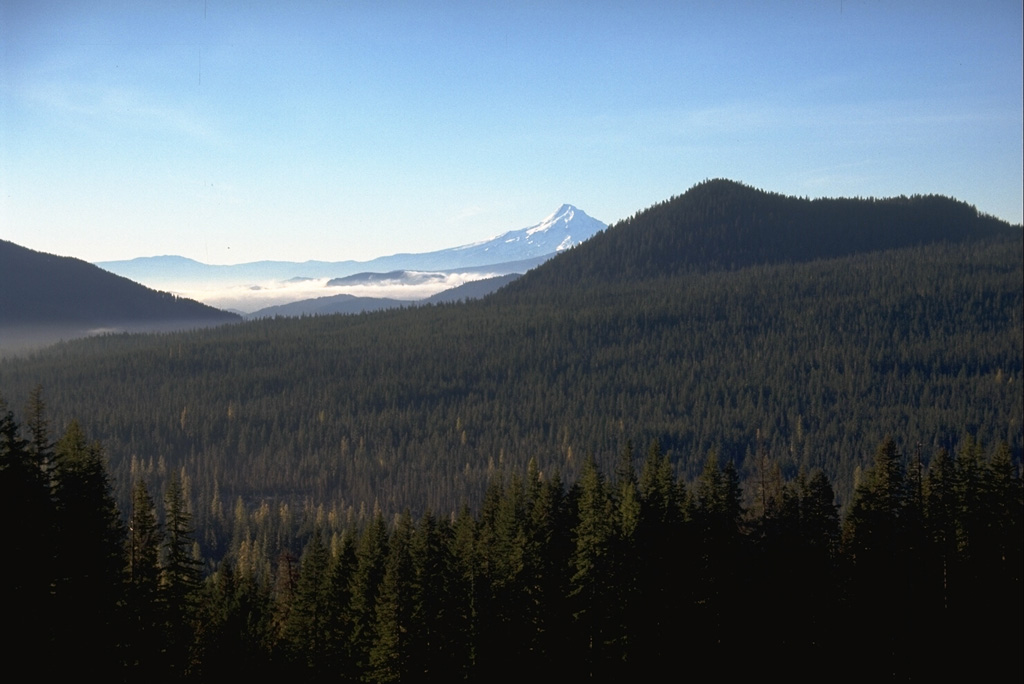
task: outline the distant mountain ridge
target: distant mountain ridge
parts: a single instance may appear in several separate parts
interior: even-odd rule
[[[245,315],[246,319],[270,318],[280,316],[294,317],[309,315],[351,314],[369,311],[378,311],[410,305],[411,302],[385,298],[359,297],[347,294],[339,294],[293,302],[286,304],[267,307]]]
[[[319,279],[337,279],[360,273],[387,273],[397,271],[448,272],[463,268],[493,276],[522,272],[588,239],[605,228],[605,224],[570,204],[565,204],[538,224],[525,228],[508,231],[485,241],[424,253],[400,253],[361,262],[352,260],[291,262],[277,261],[262,261],[233,265],[210,265],[180,256],[141,257],[129,260],[96,262],[101,268],[148,285],[174,289],[183,282],[234,283],[276,281],[282,282],[298,278]]]
[[[419,284],[435,282],[444,280],[444,274],[439,272],[430,272],[403,270],[398,270],[385,273],[373,272],[364,272],[333,279],[327,282],[326,287],[338,287],[356,285],[379,284],[393,282],[401,282],[411,284]]]

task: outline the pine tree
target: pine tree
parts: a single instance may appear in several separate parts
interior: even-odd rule
[[[978,573],[982,574],[980,598],[976,605],[974,622],[984,621],[989,627],[990,639],[977,635],[978,650],[992,648],[995,653],[1013,654],[1024,638],[1024,623],[1021,619],[1020,607],[1024,604],[1024,486],[1015,469],[1008,445],[1004,442],[998,446],[986,465],[982,480],[985,525]],[[1010,657],[1003,663],[992,665],[991,675],[1020,679],[1024,665],[1019,658]]]
[[[506,483],[502,474],[496,474],[488,482],[476,529],[473,557],[475,588],[475,634],[474,638],[476,675],[485,679],[494,678],[507,670],[511,663],[517,662],[519,644],[514,644],[510,635],[509,619],[515,616],[509,612],[515,608],[515,577],[521,570],[521,540],[520,530],[523,496],[521,483],[514,479],[510,488]]]
[[[982,447],[968,434],[962,442],[956,458],[958,509],[958,553],[969,568],[973,566],[976,558],[982,555],[980,547],[984,536],[984,511],[985,507],[983,485],[985,466]]]
[[[352,578],[352,610],[353,622],[351,652],[353,665],[357,671],[364,673],[370,672],[370,653],[376,640],[377,599],[387,566],[389,537],[387,526],[381,513],[377,511],[372,519],[361,532],[356,551],[357,565]]]
[[[1024,487],[1020,476],[1016,474],[1009,446],[1005,441],[998,445],[986,466],[982,484],[987,512],[987,551],[995,574],[1019,586],[1021,582],[1024,558]]]
[[[284,628],[284,637],[292,657],[305,677],[315,679],[325,676],[330,664],[330,643],[328,627],[331,609],[331,557],[323,541],[321,530],[317,526],[303,554],[296,589]]]
[[[428,512],[420,518],[411,541],[410,548],[413,570],[411,630],[408,636],[411,642],[411,662],[415,664],[417,676],[426,680],[447,681],[457,679],[466,666],[464,650],[459,636],[465,629],[455,605],[461,598],[453,595],[454,565],[450,544],[451,531],[449,525]]]
[[[848,554],[858,563],[871,563],[877,558],[888,558],[895,551],[902,536],[903,513],[907,503],[907,483],[901,457],[892,438],[888,436],[879,446],[875,455],[873,467],[866,471],[855,489],[845,527],[844,536]]]
[[[926,515],[932,571],[925,579],[933,588],[938,603],[944,610],[950,608],[951,588],[956,585],[959,568],[958,547],[958,502],[956,464],[948,450],[942,449],[932,458],[926,479]]]
[[[527,616],[523,609],[526,587],[527,514],[524,482],[518,474],[514,474],[502,489],[492,527],[481,532],[481,539],[490,539],[490,546],[482,551],[488,559],[490,588],[490,636],[486,651],[490,667],[497,668],[497,672],[512,672],[527,668],[530,655],[527,650],[531,635]]]
[[[356,681],[358,673],[355,668],[352,650],[355,619],[352,603],[353,581],[358,563],[356,547],[358,537],[354,525],[343,532],[330,564],[329,593],[328,613],[326,619],[329,665],[330,673],[344,680]]]
[[[29,452],[37,463],[39,463],[48,477],[53,467],[53,448],[54,444],[50,441],[49,422],[46,417],[45,405],[42,399],[42,386],[36,386],[32,391],[29,398],[27,409],[27,425],[30,435],[30,440],[28,446]]]
[[[180,676],[186,675],[192,668],[192,649],[194,644],[197,601],[201,582],[201,562],[193,556],[193,545],[194,533],[191,517],[180,478],[173,476],[169,480],[165,494],[165,531],[163,560],[161,576],[161,594],[165,612],[165,629],[167,664],[168,671]]]
[[[273,622],[273,603],[269,587],[259,579],[243,576],[229,559],[224,559],[216,571],[206,579],[200,593],[200,611],[196,660],[196,669],[191,673],[194,678],[204,681],[216,681],[223,678],[258,679],[274,672],[273,649],[276,637]]]
[[[833,487],[823,471],[817,469],[808,477],[801,471],[796,481],[787,485],[784,505],[788,510],[796,503],[797,513],[795,534],[783,550],[784,554],[779,560],[783,579],[775,589],[781,593],[782,602],[778,607],[786,617],[779,626],[787,632],[777,641],[792,647],[792,652],[806,653],[810,662],[824,665],[835,660],[842,642],[834,627],[835,617],[839,610],[839,598],[837,588],[838,570],[839,517]],[[792,525],[792,518],[787,514],[787,526]]]
[[[643,587],[640,580],[639,533],[642,518],[640,493],[634,465],[632,443],[621,454],[616,468],[614,506],[614,532],[611,542],[611,582],[614,588],[614,595],[609,606],[612,632],[609,636],[611,660],[617,665],[625,668],[631,666],[634,654],[639,645],[637,631],[644,616],[641,612]]]
[[[158,666],[163,645],[163,628],[160,586],[160,550],[162,535],[157,519],[155,504],[144,481],[139,480],[133,489],[131,514],[128,527],[128,582],[127,599],[129,639],[127,659],[131,667],[141,674]]]
[[[910,561],[906,518],[909,490],[901,457],[892,438],[887,436],[876,450],[873,466],[866,471],[857,485],[844,526],[844,548],[848,559],[852,562],[850,596],[854,619],[862,624],[873,624],[878,626],[869,633],[853,635],[860,641],[854,645],[866,652],[862,663],[867,672],[893,672],[902,677],[913,669],[903,660],[908,651],[905,646],[913,612],[908,584],[916,579],[913,572],[917,568]]]
[[[657,664],[671,655],[677,646],[675,625],[689,621],[691,596],[697,585],[696,564],[697,546],[686,518],[686,490],[674,477],[670,460],[658,442],[652,442],[642,466],[639,481],[641,508],[640,524],[637,530],[636,554],[639,571],[640,607],[643,614],[635,641],[634,673],[640,677],[657,677]]]
[[[607,665],[608,651],[607,642],[613,632],[608,608],[613,599],[612,574],[610,549],[614,532],[612,503],[604,480],[592,456],[586,460],[578,485],[577,522],[573,532],[575,547],[571,561],[572,573],[570,591],[570,599],[582,650],[587,676],[593,677]]]
[[[53,554],[53,510],[48,476],[44,473],[43,464],[30,449],[28,441],[21,437],[19,426],[4,400],[0,396],[0,518],[3,522],[4,562],[0,563],[0,585],[23,606],[31,606],[30,610],[17,612],[19,628],[10,630],[8,647],[11,658],[8,664],[13,670],[19,670],[18,664],[24,662],[26,672],[36,667],[29,657],[55,624],[51,616],[51,585],[54,579]]]
[[[833,487],[823,471],[817,470],[808,478],[803,478],[798,482],[800,519],[800,534],[802,539],[826,561],[831,562],[837,553],[837,548],[839,537],[839,517]]]
[[[737,573],[740,566],[742,539],[740,531],[742,510],[737,472],[731,462],[720,468],[717,453],[712,452],[707,459],[703,470],[696,484],[694,515],[698,537],[697,544],[700,562],[697,600],[704,614],[702,618],[709,628],[703,638],[711,639],[710,643],[727,649],[739,627],[735,613],[744,600],[740,593],[741,587],[737,581]]]
[[[485,583],[479,572],[477,541],[477,524],[467,506],[463,506],[455,517],[449,543],[452,566],[449,591],[451,617],[456,629],[451,636],[453,656],[458,668],[456,679],[469,679],[478,664],[478,608],[481,604],[483,591],[481,585]]]
[[[412,523],[410,514],[407,510],[399,518],[389,542],[389,554],[376,605],[375,633],[376,639],[370,651],[369,662],[369,679],[375,682],[396,682],[405,679],[415,679],[419,663],[413,663],[412,656],[413,578],[414,572],[411,551]]]
[[[101,447],[96,443],[89,443],[78,422],[72,422],[54,448],[55,554],[56,572],[53,590],[58,615],[54,617],[58,643],[63,643],[84,663],[91,663],[104,671],[115,663],[118,656],[116,649],[122,635],[122,614],[120,610],[125,563],[123,552],[125,531],[109,485]]]
[[[560,666],[562,658],[568,660],[571,653],[569,637],[571,633],[571,618],[567,603],[569,588],[570,559],[573,547],[565,493],[561,480],[557,473],[543,480],[534,466],[528,476],[528,520],[526,545],[524,551],[523,610],[528,630],[531,660],[527,675],[534,676]]]

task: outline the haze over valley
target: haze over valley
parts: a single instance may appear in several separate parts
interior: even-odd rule
[[[98,266],[156,289],[164,290],[220,308],[250,314],[264,308],[339,295],[410,302],[422,300],[464,284],[523,272],[578,244],[604,229],[606,225],[567,203],[536,224],[529,227],[507,231],[490,239],[437,251],[417,254],[403,253],[375,258],[369,261],[259,262],[226,266],[207,265],[178,256],[146,257],[116,262],[98,262]],[[286,311],[329,312],[323,301],[304,306],[293,306]],[[380,308],[390,303],[381,302],[381,307],[366,301],[366,308]]]

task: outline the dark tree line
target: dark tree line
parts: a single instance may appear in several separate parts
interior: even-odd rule
[[[268,516],[247,515],[227,553],[202,574],[186,486],[172,477],[159,507],[142,479],[134,484],[131,511],[119,512],[112,497],[102,450],[73,422],[54,443],[37,393],[27,413],[27,437],[6,405],[0,407],[0,499],[7,508],[7,556],[2,581],[28,605],[12,657],[37,652],[40,643],[70,660],[23,663],[55,674],[70,662],[117,680],[287,675],[305,681],[488,681],[548,674],[616,681],[657,676],[682,656],[699,668],[731,675],[786,671],[791,678],[820,680],[827,672],[910,679],[942,673],[1020,675],[1024,502],[1021,477],[1004,443],[988,453],[967,437],[954,453],[940,451],[926,469],[919,454],[900,454],[893,439],[884,439],[859,477],[847,516],[840,518],[832,485],[820,469],[788,478],[766,452],[761,454],[760,472],[743,486],[733,462],[711,453],[695,480],[680,479],[656,442],[641,459],[627,446],[609,473],[588,457],[573,485],[531,463],[526,471],[493,476],[480,507],[447,515],[367,512],[342,518],[312,514],[272,557],[263,544]]]

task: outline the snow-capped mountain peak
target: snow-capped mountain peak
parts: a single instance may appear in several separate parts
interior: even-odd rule
[[[571,204],[563,204],[559,209],[534,226],[507,232],[492,239],[472,246],[473,250],[480,250],[491,253],[498,251],[506,252],[515,258],[527,258],[562,251],[587,239],[605,228],[605,224],[589,216]]]
[[[560,224],[568,225],[573,219],[577,210],[575,207],[569,204],[563,204],[557,211],[547,217],[540,223],[533,227],[526,229],[526,235],[532,235],[539,232],[544,232],[556,227]]]

